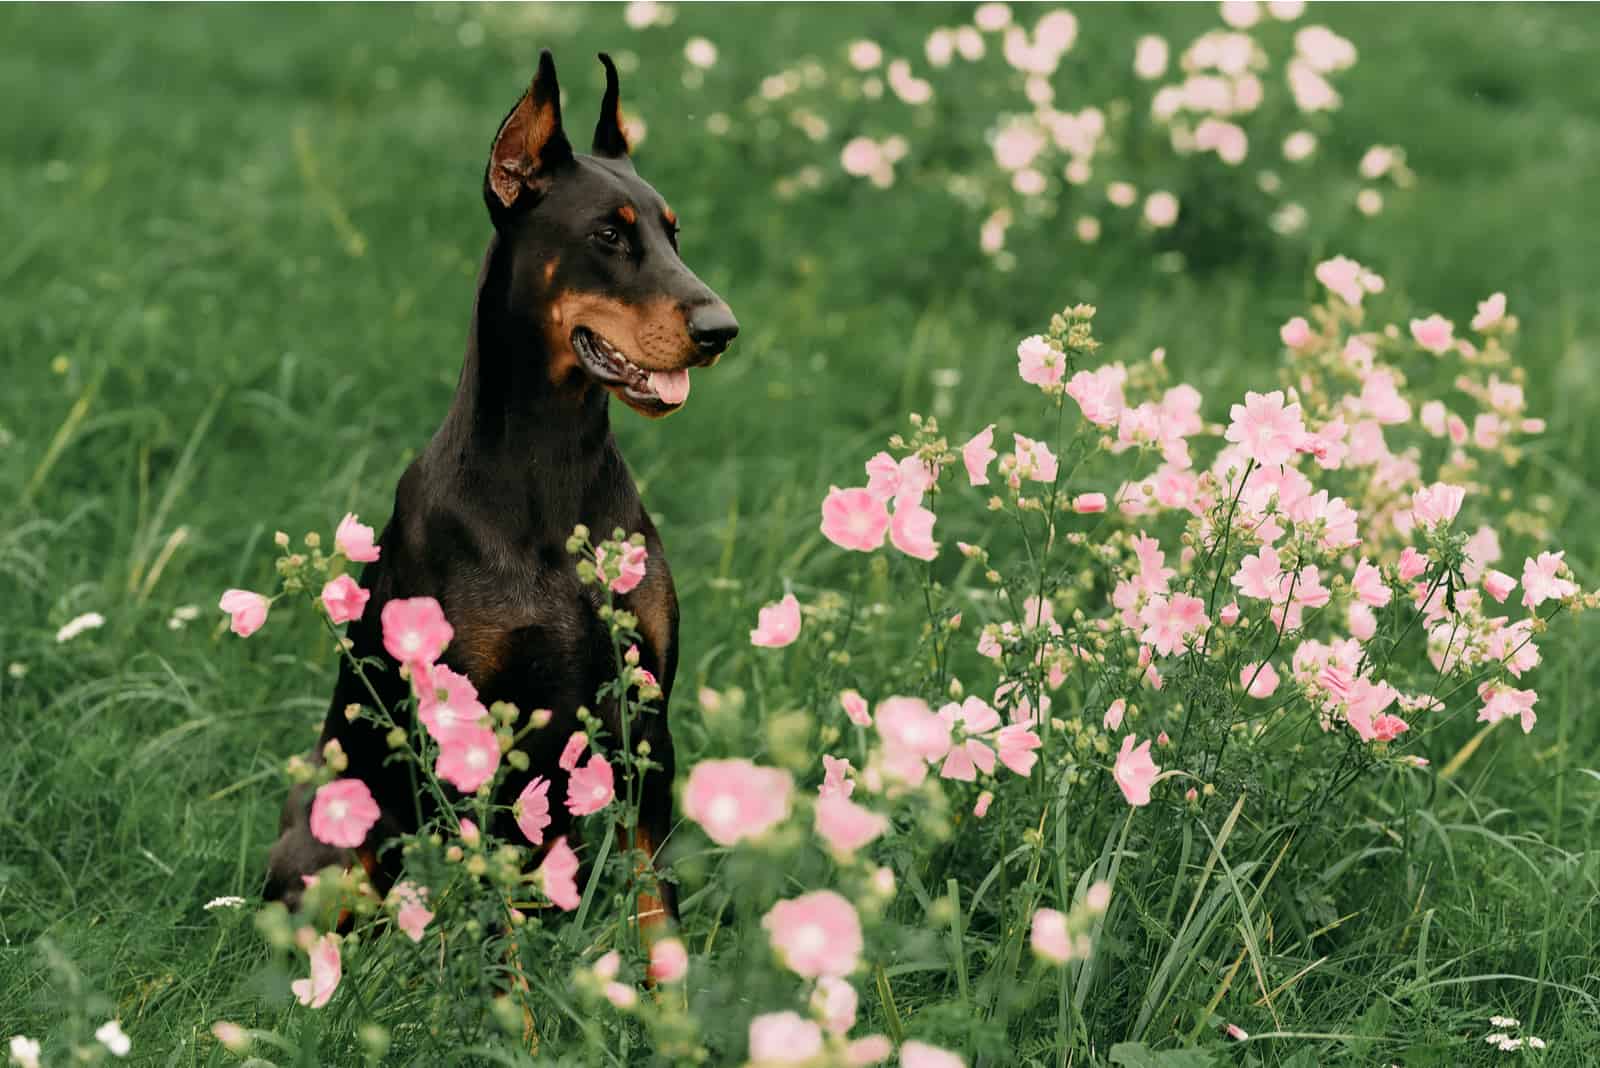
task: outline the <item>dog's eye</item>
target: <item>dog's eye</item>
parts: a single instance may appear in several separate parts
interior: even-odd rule
[[[605,227],[596,231],[593,236],[595,240],[609,247],[620,247],[623,240],[619,231],[613,227]]]

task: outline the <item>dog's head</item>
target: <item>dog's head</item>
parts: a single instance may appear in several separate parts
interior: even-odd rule
[[[658,417],[680,408],[689,392],[689,369],[715,363],[739,329],[729,306],[684,264],[677,247],[678,219],[661,195],[636,173],[621,122],[617,73],[609,56],[599,55],[608,80],[590,155],[575,154],[562,128],[558,82],[552,56],[545,50],[531,86],[499,127],[485,175],[484,194],[494,226],[513,254],[510,301],[519,308],[532,311],[550,354],[551,380],[560,383],[585,375],[643,414]]]

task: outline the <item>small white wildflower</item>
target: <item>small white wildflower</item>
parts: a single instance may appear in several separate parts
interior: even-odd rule
[[[1525,1041],[1530,1048],[1542,1050],[1546,1048],[1546,1043],[1543,1039],[1536,1036],[1526,1036]]]
[[[76,617],[61,627],[56,634],[56,642],[64,643],[72,640],[85,631],[103,626],[106,620],[99,612],[89,612]]]
[[[40,1042],[19,1034],[11,1037],[9,1041],[9,1052],[10,1060],[21,1068],[39,1068],[41,1049]]]
[[[118,1057],[124,1057],[131,1051],[131,1041],[121,1028],[119,1020],[111,1020],[104,1024],[95,1031],[95,1037],[109,1052]]]
[[[231,895],[226,895],[213,898],[204,905],[205,911],[211,911],[220,908],[239,908],[245,904],[245,899],[239,896]]]
[[[693,66],[704,69],[714,66],[718,57],[718,49],[711,41],[703,37],[693,37],[686,43],[684,53],[686,58]]]
[[[1489,1018],[1489,1023],[1496,1028],[1508,1029],[1520,1026],[1520,1022],[1514,1018],[1503,1016],[1493,1016]]]

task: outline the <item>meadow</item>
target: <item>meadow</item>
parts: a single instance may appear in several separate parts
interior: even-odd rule
[[[992,34],[986,64],[932,69],[929,33],[972,23],[971,6],[671,6],[671,23],[632,27],[623,6],[437,6],[9,7],[0,12],[5,247],[0,250],[0,498],[12,500],[0,539],[0,1036],[31,1035],[62,1065],[113,1017],[132,1040],[127,1064],[241,1064],[211,1032],[219,1019],[273,1034],[251,1053],[275,1063],[744,1063],[750,1017],[806,1004],[766,960],[756,904],[789,892],[781,864],[685,846],[680,867],[691,978],[671,992],[698,1027],[682,1055],[663,1051],[662,1033],[570,988],[569,973],[595,955],[571,940],[545,985],[537,1055],[483,1037],[444,1056],[437,1042],[463,1023],[424,979],[346,978],[362,1005],[305,1010],[288,993],[305,960],[271,947],[252,921],[292,757],[316,743],[339,655],[315,618],[284,611],[247,642],[228,634],[216,598],[230,586],[271,592],[275,531],[329,533],[347,511],[381,527],[399,475],[432,433],[453,395],[488,222],[479,190],[491,135],[548,46],[560,64],[570,127],[587,131],[604,84],[595,51],[620,57],[625,110],[646,124],[633,157],[681,217],[683,256],[736,310],[743,332],[680,415],[651,423],[614,410],[614,429],[668,549],[682,606],[683,644],[672,718],[681,767],[728,756],[791,768],[800,793],[815,794],[818,755],[844,722],[830,695],[851,684],[877,699],[926,688],[919,582],[900,556],[858,567],[818,532],[819,506],[916,413],[935,416],[955,446],[993,420],[1036,426],[1040,394],[1017,377],[1017,345],[1067,306],[1094,304],[1095,364],[1163,353],[1173,381],[1194,384],[1216,424],[1248,390],[1283,389],[1281,326],[1324,298],[1313,268],[1343,254],[1382,274],[1389,305],[1468,323],[1477,302],[1500,290],[1520,323],[1515,349],[1530,414],[1547,420],[1494,489],[1510,573],[1540,549],[1559,548],[1584,590],[1597,585],[1600,226],[1592,205],[1600,163],[1600,17],[1584,6],[1313,5],[1298,21],[1326,25],[1358,49],[1302,180],[1327,201],[1289,233],[1261,206],[1254,159],[1286,172],[1275,144],[1255,144],[1245,167],[1191,167],[1149,150],[1118,157],[1130,183],[1178,190],[1184,211],[1170,228],[1124,222],[1096,200],[1106,232],[1083,241],[1080,208],[1017,210],[1000,249],[982,247],[993,193],[954,179],[992,173],[995,116],[1027,106]],[[1430,729],[1415,749],[1431,772],[1372,776],[1289,831],[1248,775],[1221,775],[1201,804],[1164,782],[1151,809],[1128,809],[1110,788],[1050,811],[1062,873],[1029,871],[1030,818],[981,839],[961,803],[898,822],[876,856],[898,879],[880,957],[858,974],[860,1030],[937,1044],[974,1065],[1582,1065],[1600,1062],[1600,736],[1594,615],[1575,612],[1540,639],[1538,729],[1482,731],[1469,713]],[[1080,104],[1128,94],[1136,39],[1157,33],[1179,45],[1220,24],[1215,5],[1085,7],[1053,85]],[[995,902],[1136,860],[1142,877],[1096,931],[1095,968],[1018,964],[1019,930]],[[752,647],[759,609],[793,591],[824,630],[861,604],[871,644],[850,660]],[[931,101],[894,110],[859,91],[850,46],[869,39],[934,85]],[[1413,180],[1369,216],[1353,208],[1357,169],[1372,145],[1402,145]],[[912,144],[884,189],[840,165],[846,140],[904,131]],[[981,526],[941,527],[940,581],[953,604],[985,583],[952,544]],[[1506,1051],[1484,1040],[1495,1016],[1545,1043]],[[962,675],[982,675],[970,624],[957,654]],[[806,114],[763,81],[792,70]],[[808,855],[786,874],[821,885],[827,861]],[[88,612],[104,619],[63,640],[59,629]]]

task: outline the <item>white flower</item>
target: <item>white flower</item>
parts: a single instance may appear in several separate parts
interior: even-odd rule
[[[1520,1024],[1518,1020],[1514,1018],[1503,1016],[1492,1016],[1489,1020],[1490,1024],[1497,1028],[1508,1029],[1518,1027]]]
[[[712,42],[703,37],[692,37],[685,45],[685,57],[693,66],[704,69],[714,66],[718,57],[718,50]]]
[[[110,1020],[95,1031],[95,1037],[109,1052],[118,1057],[125,1057],[131,1049],[131,1041],[121,1028],[118,1020]]]
[[[39,1068],[39,1058],[41,1051],[40,1043],[21,1035],[15,1035],[10,1039],[9,1046],[10,1060],[21,1068]]]
[[[103,626],[106,621],[102,615],[96,612],[89,612],[74,618],[60,628],[56,634],[56,642],[63,643],[70,641],[85,631]]]
[[[239,908],[245,904],[245,899],[239,896],[228,895],[216,897],[212,899],[203,906],[206,911],[211,911],[218,908]]]

